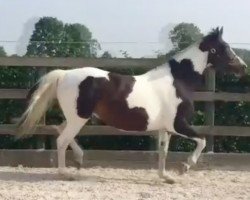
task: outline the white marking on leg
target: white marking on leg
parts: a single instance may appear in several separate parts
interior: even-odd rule
[[[74,155],[75,161],[79,164],[79,168],[82,164],[83,162],[83,157],[84,153],[80,146],[79,146],[75,140],[73,140],[70,144],[70,146],[72,149]]]
[[[81,166],[83,161],[83,157],[84,153],[80,146],[79,146],[75,140],[74,138],[72,142],[71,141],[69,145],[72,149],[74,156],[74,157],[77,163],[78,161],[79,165],[80,166]],[[62,134],[62,132],[65,128],[66,126],[66,122],[65,120],[62,124],[57,127],[57,130],[59,134]]]
[[[175,182],[175,180],[169,175],[167,173],[165,169],[166,158],[167,156],[169,144],[171,136],[172,135],[167,133],[169,132],[161,131],[159,133],[159,164],[158,173],[160,178],[165,179],[166,182],[171,184]]]
[[[191,156],[188,157],[188,164],[191,166],[195,165],[197,162],[197,161],[199,158],[203,149],[205,148],[206,144],[206,140],[205,138],[201,139],[203,138],[190,138],[196,141],[197,143],[196,149],[194,151]]]
[[[64,174],[66,170],[65,157],[65,153],[68,146],[73,140],[87,120],[86,119],[76,118],[75,120],[68,122],[65,128],[57,139],[58,160],[58,169],[60,174]]]

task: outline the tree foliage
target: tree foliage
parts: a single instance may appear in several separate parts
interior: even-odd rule
[[[179,51],[184,49],[190,45],[195,42],[199,39],[202,38],[203,35],[198,27],[192,23],[181,23],[177,25],[170,31],[169,36],[169,37],[173,44],[174,48],[173,50],[175,51]]]
[[[35,29],[32,34],[30,40],[29,44],[27,48],[27,55],[30,56],[56,57],[85,57],[89,58],[91,57],[95,57],[99,48],[100,50],[100,45],[96,40],[92,38],[92,34],[87,27],[81,24],[75,23],[77,24],[65,24],[61,21],[55,18],[51,17],[42,17],[35,25]]]
[[[69,57],[95,57],[100,46],[96,40],[92,38],[92,34],[85,25],[77,24],[65,24],[57,19],[52,17],[43,17],[35,24],[35,28],[28,44],[26,56],[56,57],[58,56]],[[1,79],[0,86],[2,88],[30,88],[38,78],[38,74],[36,68],[5,67],[1,67],[0,72]],[[20,117],[25,107],[26,102],[23,100],[7,100],[0,100],[0,123],[11,123],[11,118],[16,117]],[[0,148],[28,148],[34,146],[37,140],[33,137],[24,141],[15,141],[13,137],[9,136],[4,136],[0,138],[1,142]],[[50,116],[49,123],[58,122],[62,118],[58,114],[57,117]],[[4,49],[0,47],[0,56],[6,56]],[[53,110],[52,114],[58,112]]]
[[[64,57],[88,57],[88,58],[92,57],[96,57],[97,53],[97,50],[101,48],[100,47],[99,43],[94,39],[92,39],[92,34],[87,27],[81,24],[66,24],[64,27],[64,34],[63,41],[64,43],[62,51]]]
[[[3,47],[1,45],[0,48],[0,57],[3,57],[7,56],[7,55]]]
[[[112,58],[112,55],[107,51],[106,51],[102,54],[101,58]]]

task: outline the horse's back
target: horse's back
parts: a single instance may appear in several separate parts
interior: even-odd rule
[[[67,79],[67,81],[71,80],[75,82],[79,82],[83,81],[86,77],[90,76],[95,77],[106,77],[106,79],[109,72],[104,70],[93,67],[83,67],[85,68],[80,68],[69,70],[67,72],[65,76],[65,79]]]

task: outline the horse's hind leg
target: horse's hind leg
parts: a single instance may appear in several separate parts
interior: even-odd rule
[[[79,170],[82,165],[83,161],[83,157],[84,153],[80,146],[79,146],[75,140],[74,138],[70,143],[69,145],[71,148],[73,152],[74,158],[74,160]],[[66,121],[65,121],[58,127],[58,131],[60,135],[66,126]]]
[[[74,141],[74,138],[78,133],[82,127],[87,121],[87,119],[84,119],[77,117],[73,120],[68,120],[66,125],[60,136],[57,139],[58,160],[59,175],[60,174],[65,176],[69,175],[66,173],[65,154],[66,150],[69,144],[73,141]]]
[[[77,169],[80,169],[83,163],[83,157],[84,153],[80,146],[79,146],[75,140],[73,140],[70,144],[71,149],[72,147],[75,162],[76,164]]]
[[[168,183],[173,184],[175,181],[171,176],[167,174],[165,167],[166,159],[168,151],[169,144],[171,136],[172,135],[165,131],[160,131],[159,136],[159,160],[158,171],[159,177],[163,179]]]

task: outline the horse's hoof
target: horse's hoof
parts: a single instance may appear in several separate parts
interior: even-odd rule
[[[59,178],[67,181],[73,181],[77,179],[75,175],[76,174],[71,173],[64,169],[60,169],[58,170]]]
[[[163,173],[159,173],[160,180],[161,179],[163,179],[165,183],[172,184],[176,183],[176,180],[169,175],[165,172]]]
[[[73,161],[75,166],[78,170],[82,167],[83,161],[83,154],[79,155],[80,154],[75,154],[74,157]]]
[[[165,183],[172,184],[176,183],[176,180],[170,177],[165,177],[163,178]]]
[[[182,165],[181,166],[179,172],[181,175],[185,174],[189,171],[190,167],[190,165],[184,162],[180,164]]]
[[[69,181],[73,181],[77,180],[75,176],[73,175],[64,175],[63,178],[64,180]]]
[[[75,160],[74,163],[75,167],[79,170],[81,169],[82,165],[83,164]]]

